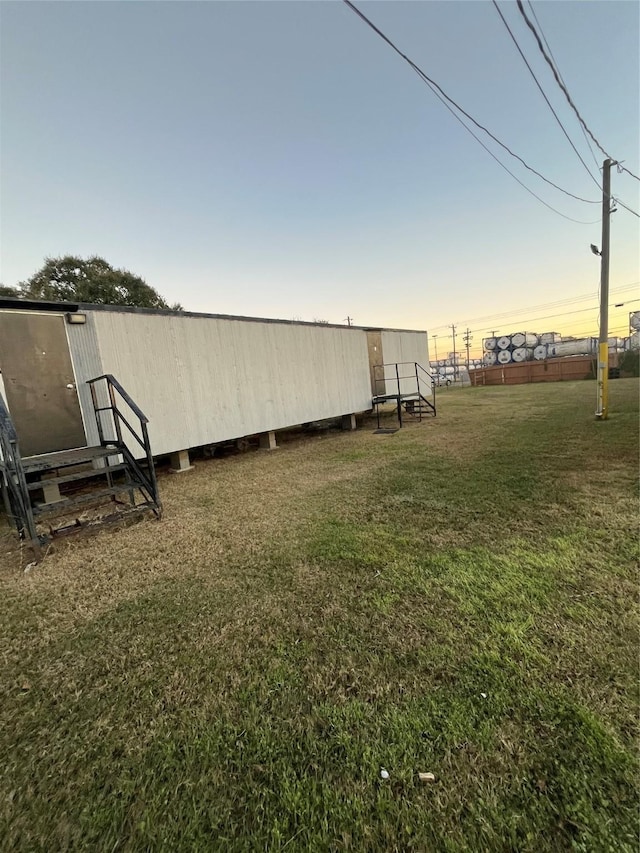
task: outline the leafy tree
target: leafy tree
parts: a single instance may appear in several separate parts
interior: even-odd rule
[[[20,294],[23,298],[40,299],[55,301],[78,302],[182,310],[182,306],[178,304],[170,305],[156,291],[141,278],[124,269],[115,269],[103,258],[95,256],[86,259],[68,255],[60,258],[46,258],[43,267],[25,282],[19,283]]]
[[[16,288],[9,286],[4,285],[0,283],[0,297],[10,297],[17,298],[21,295],[20,291]]]
[[[640,376],[640,350],[636,349],[632,349],[624,352],[619,361],[619,366],[621,371],[626,374],[635,377]]]

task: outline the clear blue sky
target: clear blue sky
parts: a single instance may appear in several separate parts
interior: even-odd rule
[[[360,324],[433,328],[597,291],[598,263],[587,247],[600,243],[600,225],[577,225],[557,217],[528,195],[476,144],[399,57],[341,2],[2,2],[1,276],[10,285],[34,273],[46,255],[96,253],[143,276],[169,300],[180,300],[188,309],[341,322],[349,314]],[[576,194],[597,200],[598,191],[557,127],[490,2],[381,2],[360,4],[361,9],[468,110],[541,171]],[[576,103],[605,148],[639,174],[639,5],[634,2],[534,2],[535,10]],[[512,2],[503,10],[587,164],[596,168],[579,128]],[[638,219],[621,210],[613,216],[611,282],[613,288],[638,281]],[[510,160],[507,165],[556,208],[577,219],[598,220],[600,207],[571,200],[545,185]],[[640,183],[613,172],[614,192],[637,210]]]

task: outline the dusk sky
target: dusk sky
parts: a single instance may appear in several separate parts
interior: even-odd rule
[[[600,245],[600,205],[578,202],[549,187],[483,138],[513,172],[554,208],[589,225],[568,222],[530,196],[461,127],[404,61],[341,2],[2,2],[1,7],[1,278],[9,286],[29,277],[48,256],[97,254],[142,276],[166,298],[195,311],[343,322],[349,314],[357,324],[430,329],[446,349],[447,323],[473,328],[475,350],[488,329],[596,334],[599,263],[588,244]],[[452,2],[377,2],[356,5],[463,107],[548,178],[577,195],[599,203],[600,191],[562,134],[490,1]],[[639,5],[635,2],[534,2],[533,7],[576,105],[604,148],[639,175]],[[611,316],[611,332],[623,335],[628,309],[639,307],[639,219],[621,208],[612,217],[611,302],[627,302]],[[499,4],[577,149],[597,179],[601,178],[575,117],[559,89],[515,5]],[[638,212],[640,183],[613,170],[613,193]]]

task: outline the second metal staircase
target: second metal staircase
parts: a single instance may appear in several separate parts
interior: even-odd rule
[[[435,385],[431,374],[417,362],[402,362],[398,363],[388,363],[374,366],[374,394],[372,402],[376,412],[378,428],[380,428],[380,405],[393,401],[396,405],[398,421],[401,428],[403,421],[403,413],[421,421],[424,414],[436,417],[435,392]]]

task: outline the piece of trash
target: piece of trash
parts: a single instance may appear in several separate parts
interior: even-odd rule
[[[24,571],[25,574],[30,572],[32,569],[36,567],[37,563],[34,561],[35,562],[31,562],[25,566]]]
[[[25,680],[21,683],[20,688],[22,692],[27,692],[31,689],[31,685],[30,682]]]
[[[484,699],[488,698],[487,697],[487,694],[483,692],[479,694],[481,695],[480,696]]]
[[[380,773],[380,775],[381,779],[386,780],[390,779],[389,778],[389,773],[385,768],[381,768]]]
[[[419,781],[423,783],[428,783],[435,782],[435,775],[431,772],[419,772],[418,775]]]

